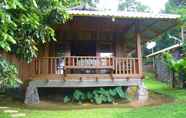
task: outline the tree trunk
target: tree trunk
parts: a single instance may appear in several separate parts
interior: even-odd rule
[[[175,88],[176,86],[176,81],[175,72],[173,70],[172,75],[172,88]]]

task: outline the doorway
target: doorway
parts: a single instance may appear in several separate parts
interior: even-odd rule
[[[74,56],[96,56],[96,41],[84,40],[75,40],[77,41],[72,41],[71,44],[71,55]]]

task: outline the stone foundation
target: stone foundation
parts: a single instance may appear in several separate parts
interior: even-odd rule
[[[139,85],[138,88],[136,95],[137,99],[139,102],[143,102],[147,100],[148,100],[148,91],[146,87],[145,88],[144,83],[143,83]]]
[[[40,100],[39,101],[39,96],[38,91],[36,87],[28,86],[26,92],[25,99],[24,103],[27,104],[39,104]]]
[[[28,87],[27,88],[26,92],[25,99],[24,103],[27,104],[39,104],[40,100],[39,98],[38,89],[36,88],[42,87],[40,88],[45,87],[49,88],[58,87],[76,87],[74,88],[83,87],[101,87],[108,86],[106,87],[113,86],[121,86],[125,87],[132,86],[139,86],[139,89],[137,93],[137,98],[140,100],[146,100],[148,97],[148,93],[145,88],[143,84],[142,83],[141,85],[142,81],[141,79],[121,79],[109,80],[110,79],[106,80],[106,79],[104,80],[98,80],[100,81],[92,80],[85,80],[81,81],[77,80],[69,80],[65,81],[59,80],[50,80],[52,81],[44,80],[34,80],[30,82]]]

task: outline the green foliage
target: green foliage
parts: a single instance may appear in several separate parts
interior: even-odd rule
[[[21,82],[18,78],[18,74],[17,69],[15,65],[11,64],[7,61],[4,59],[0,58],[0,85],[3,85],[5,87],[13,87],[18,86],[16,85],[21,83]]]
[[[181,46],[181,50],[179,51],[181,51],[183,55],[186,55],[186,42],[184,40],[184,42]]]
[[[180,14],[181,16],[182,25],[186,25],[186,13],[185,15],[186,11],[186,1],[184,0],[168,0],[168,1],[165,6],[165,12],[169,13]],[[178,35],[180,34],[177,34],[181,32],[176,32],[177,36]],[[172,32],[174,32],[173,30]]]
[[[0,111],[0,118],[11,118],[11,116],[7,113],[3,113],[5,112]]]
[[[63,23],[71,17],[66,13],[66,8],[76,4],[79,0],[1,0],[0,3],[0,48],[1,48],[6,51],[11,51],[17,55],[21,58],[29,62],[34,58],[36,57],[40,46],[47,43],[48,42],[57,40],[55,38],[54,26]]]
[[[81,91],[79,90],[75,90],[75,92],[73,94],[73,98],[74,100],[79,102],[80,104],[82,100],[83,102],[86,98],[85,94]]]
[[[175,44],[176,41],[172,38],[168,37],[171,36],[169,35],[174,36],[180,39],[181,39],[180,33],[181,31],[180,25],[185,24],[186,24],[186,1],[184,0],[168,0],[165,6],[165,10],[161,12],[175,14],[177,14],[181,15],[181,17],[179,25],[176,27],[171,29],[170,27],[169,31],[156,38],[156,48],[155,46],[154,51],[158,51],[162,49],[166,48]],[[147,55],[151,53],[151,52],[152,51],[148,52],[150,50],[146,49],[145,49],[144,53]]]
[[[150,12],[151,10],[149,7],[135,0],[121,0],[118,7],[118,10],[126,11],[130,11],[145,12]]]
[[[170,53],[166,52],[167,53],[164,53],[163,57],[169,69],[173,71],[178,71],[178,66],[176,61]]]
[[[64,103],[67,103],[71,101],[71,99],[67,96],[65,96],[64,99]]]
[[[176,72],[176,74],[181,75],[179,74],[183,74],[184,75],[184,79],[186,79],[185,77],[186,75],[186,58],[184,58],[176,60],[174,58],[170,53],[165,53],[164,55],[164,59],[168,67],[171,71]]]
[[[114,89],[114,92],[116,92],[116,95],[120,98],[125,98],[126,97],[126,93],[124,93],[122,88],[120,87],[118,87]]]
[[[96,7],[96,6],[95,2],[97,2],[97,1],[93,2],[92,0],[80,0],[80,4],[85,6],[86,5],[93,6],[91,7]]]
[[[83,101],[87,101],[98,104],[107,103],[112,103],[117,99],[126,99],[127,97],[126,93],[123,91],[122,87],[116,87],[112,88],[97,88],[92,90],[82,91],[81,91],[77,89],[74,91],[72,97],[71,95],[67,96],[64,97],[64,103],[70,102],[71,101],[75,101],[79,103],[82,103]]]

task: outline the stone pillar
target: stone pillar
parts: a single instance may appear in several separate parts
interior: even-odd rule
[[[142,83],[138,85],[138,89],[136,95],[137,98],[139,102],[143,102],[147,100],[148,100],[148,91],[146,87],[145,88],[143,81]]]
[[[28,86],[26,92],[25,99],[24,103],[27,104],[39,104],[40,100],[39,101],[39,96],[37,88],[32,86]]]

